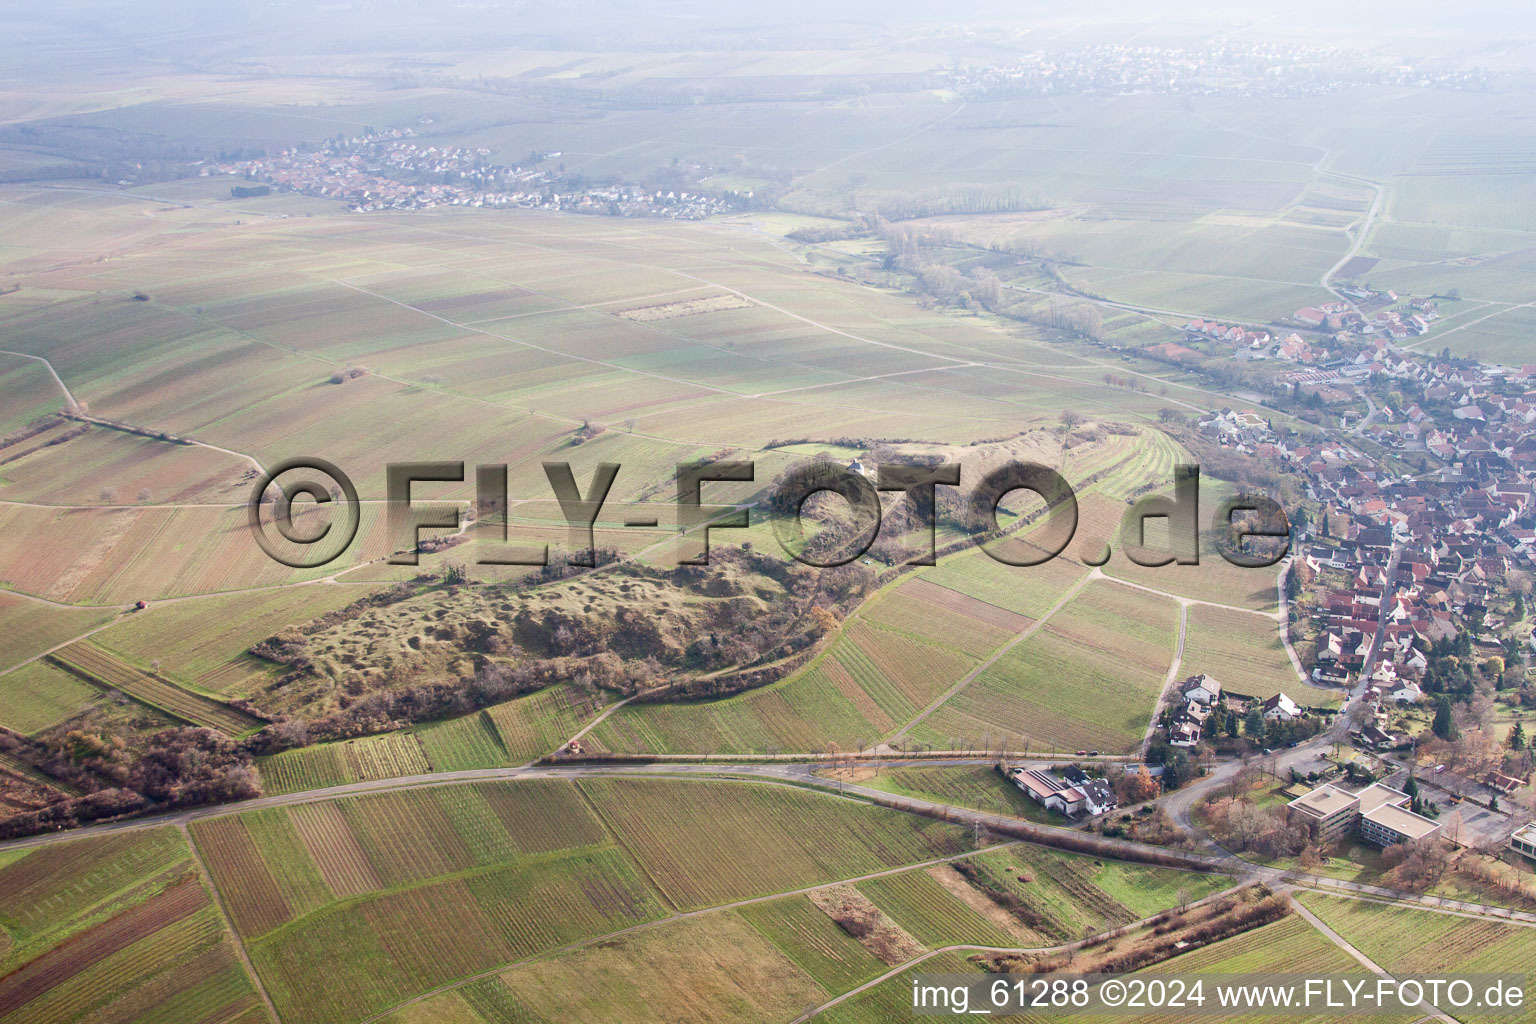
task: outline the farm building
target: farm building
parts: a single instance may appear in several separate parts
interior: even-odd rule
[[[1070,817],[1085,813],[1092,815],[1101,814],[1118,806],[1113,790],[1105,780],[1091,777],[1079,767],[1072,766],[1063,770],[1060,777],[1042,769],[1016,768],[1011,771],[1011,776],[1015,784],[1032,799],[1048,809],[1057,811]]]
[[[1015,784],[1032,799],[1041,805],[1069,816],[1074,816],[1086,810],[1087,796],[1082,790],[1043,770],[1037,769],[1015,768],[1012,774]]]

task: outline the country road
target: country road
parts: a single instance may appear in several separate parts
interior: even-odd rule
[[[1271,886],[1297,885],[1417,904],[1423,907],[1536,927],[1536,913],[1418,894],[1395,889],[1264,866],[1244,860],[1205,837],[1191,819],[1192,807],[1200,797],[1241,768],[1241,762],[1232,762],[1170,796],[1164,803],[1175,822],[1203,841],[1202,851],[1187,852],[1126,840],[911,796],[904,796],[815,774],[830,765],[814,761],[776,764],[577,764],[465,770],[374,780],[196,808],[0,842],[0,852],[50,846],[78,838],[170,826],[182,827],[197,821],[260,809],[315,803],[334,798],[481,781],[516,781],[530,779],[634,778],[714,779],[819,789],[839,797],[878,804],[985,829],[1005,827],[1026,840],[1053,846],[1054,836],[1072,836],[1075,842],[1090,840],[1109,856],[1124,855],[1134,860],[1147,854],[1180,856],[1192,869],[1228,873],[1244,881],[1263,882]],[[990,764],[987,758],[952,758],[914,762],[932,766]]]

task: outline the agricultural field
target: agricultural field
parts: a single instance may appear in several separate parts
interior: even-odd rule
[[[40,418],[56,412],[63,406],[62,395],[43,364],[35,360],[7,354],[0,354],[0,400],[0,439],[11,442],[0,446],[0,466],[6,465],[22,449],[31,446],[24,443],[29,439],[16,436],[27,432],[27,428]]]
[[[1299,325],[1351,283],[1438,297],[1440,317],[1406,349],[1527,364],[1536,325],[1536,163],[1525,28],[1459,11],[1225,23],[1184,11],[1012,12],[998,26],[891,7],[875,20],[785,4],[737,18],[544,3],[434,20],[377,3],[166,19],[84,0],[10,13],[0,109],[0,834],[86,823],[123,789],[175,794],[166,817],[0,844],[0,1024],[563,1024],[567,1021],[886,1024],[907,1018],[914,970],[975,972],[982,947],[1028,960],[1231,888],[1235,879],[1004,841],[982,821],[905,814],[854,787],[1063,826],[986,763],[872,762],[894,749],[1128,753],[1140,747],[1167,681],[1208,671],[1234,693],[1330,706],[1337,695],[1299,681],[1276,631],[1276,574],[1221,559],[1209,514],[1241,481],[1303,508],[1390,499],[1449,465],[1488,473],[1472,400],[1484,396],[1487,444],[1520,469],[1518,377],[1491,373],[1460,406],[1362,341]],[[964,486],[942,492],[938,565],[896,568],[917,535],[906,497],[881,494],[886,532],[857,560],[820,572],[780,547],[775,481],[812,458],[865,466],[961,464]],[[1306,893],[1298,900],[1391,969],[1536,969],[1531,928]],[[1079,526],[1060,556],[1037,566],[1009,566],[968,542],[975,482],[1010,460],[1050,466],[1077,489]],[[270,466],[305,455],[333,462],[362,496],[359,527],[326,564],[295,570],[261,550],[247,518],[321,528],[345,487],[319,484],[293,513],[250,492]],[[1178,954],[1153,970],[1361,971],[1340,944],[1296,916]],[[1127,513],[1196,457],[1206,462],[1196,566],[1133,565],[1120,530]],[[1309,407],[1290,357],[1189,336],[1195,318],[1305,335],[1382,416],[1356,429],[1363,401]],[[197,807],[203,758],[176,758],[180,724],[210,728],[254,766],[264,799]],[[745,527],[688,532],[679,520],[680,466],[751,463],[752,478],[708,481],[701,502]],[[395,531],[394,466],[462,465],[415,481],[406,501],[453,512],[456,523],[411,536]],[[995,555],[1040,554],[1039,500],[1015,488],[999,508]],[[1466,586],[1469,612],[1508,632],[1514,588]],[[1472,513],[1509,503],[1508,544],[1525,535],[1518,490],[1467,491]],[[1455,443],[1396,444],[1413,402]],[[595,511],[590,534],[567,526],[561,463]],[[1228,408],[1267,420],[1216,442],[1201,414]],[[701,533],[719,556],[710,567],[678,562]],[[550,564],[478,561],[547,545]],[[1092,849],[1130,854],[1106,818]],[[786,755],[744,774],[728,755]]]
[[[1363,974],[1364,968],[1296,914],[1281,920],[1183,954],[1144,969],[1145,974],[1231,972],[1325,974]],[[911,976],[916,972],[964,974],[981,970],[963,951],[930,957],[850,999],[824,1010],[813,1018],[819,1024],[882,1024],[911,1014]],[[1120,1016],[1108,1019],[1164,1024],[1177,1024],[1188,1019],[1188,1015],[1146,1014]],[[1310,1024],[1324,1024],[1337,1019],[1336,1011],[1308,1016],[1294,1015],[1287,1017]],[[1037,1024],[1059,1019],[1060,1014],[1026,1013],[1011,1018]],[[1367,1017],[1363,1019],[1405,1024],[1416,1018],[1411,1015]],[[1232,1019],[1251,1021],[1273,1018],[1255,1015],[1234,1015]]]
[[[495,721],[488,711],[483,711],[427,725],[418,729],[414,734],[432,771],[449,771],[510,765],[511,757]]]
[[[1199,565],[1170,564],[1157,567],[1139,566],[1118,552],[1103,569],[1111,577],[1183,597],[1258,611],[1273,612],[1278,607],[1277,573],[1274,568],[1241,568],[1226,561],[1203,537]]]
[[[970,834],[957,827],[817,793],[777,786],[662,780],[521,781],[437,786],[233,814],[194,823],[191,836],[265,984],[285,1019],[349,1022],[442,984],[685,909],[697,909],[949,856],[966,850]],[[730,922],[748,947],[784,961],[786,971],[817,992],[869,975],[870,957],[816,909],[781,909],[777,900]],[[925,874],[918,880],[875,890],[898,913],[920,914],[930,930],[952,925],[963,934],[988,934],[985,920]]]
[[[217,729],[232,735],[248,732],[262,724],[257,718],[224,703],[180,687],[153,671],[146,671],[121,660],[107,651],[87,641],[79,641],[48,657],[49,663],[86,682],[106,690],[118,690],[151,707],[188,723]]]
[[[0,505],[0,563],[6,567],[0,585],[51,600],[76,604],[120,606],[143,600],[265,587],[319,578],[388,553],[376,505],[363,505],[357,538],[332,566],[307,570],[292,570],[270,559],[252,540],[243,508],[197,506],[44,507]],[[69,545],[53,543],[61,534],[71,538]]]
[[[912,1010],[911,978],[914,973],[968,974],[981,972],[982,968],[969,959],[970,955],[960,950],[932,956],[853,997],[828,1008],[817,1014],[813,1019],[821,1024],[883,1024],[909,1016]]]
[[[1043,822],[1059,823],[1064,820],[1060,815],[1045,809],[989,765],[934,766],[917,763],[885,765],[876,773],[870,768],[858,768],[849,778],[864,787],[953,805],[992,811],[1001,810],[1012,816]]]
[[[0,961],[0,1016],[17,1022],[133,1021],[175,1006],[177,1019],[194,1022],[239,1021],[250,1024],[269,1018],[179,831],[169,827],[81,840],[27,853],[0,866],[0,923],[8,940]]]
[[[259,663],[244,656],[251,646],[289,625],[311,619],[367,596],[366,588],[317,586],[304,586],[257,593],[153,605],[117,623],[94,638],[95,643],[145,668],[157,664],[155,671],[198,690],[230,696],[252,696],[241,682],[263,672]]]
[[[1061,557],[1033,566],[1016,566],[1004,564],[980,552],[966,552],[941,561],[940,565],[924,571],[921,578],[927,584],[938,586],[1034,620],[1044,616],[1071,587],[1087,573],[1087,569],[1068,558]],[[1080,520],[1079,531],[1085,530]]]
[[[749,922],[747,913],[721,912],[704,917],[673,922],[531,964],[518,966],[434,996],[416,1006],[404,1007],[384,1019],[390,1024],[424,1024],[429,1021],[480,1022],[620,1019],[638,1024],[664,1024],[677,1020],[707,1020],[738,1024],[791,1019],[802,1009],[827,999],[830,992],[811,972]],[[836,935],[843,935],[823,916]]]
[[[1080,747],[1120,751],[1139,743],[1152,713],[1174,653],[1179,610],[1171,600],[1101,580],[1090,583],[1038,630],[1006,653],[920,724],[913,736],[942,749],[980,749],[1005,746],[1011,749],[1071,748]]]
[[[302,747],[257,759],[265,793],[282,794],[404,775],[504,766],[529,762],[554,751],[599,710],[598,698],[578,693],[574,688],[555,686],[462,716],[428,723],[403,731]]]
[[[24,734],[31,734],[47,728],[103,700],[105,696],[101,689],[46,661],[37,660],[0,676],[0,725]]]
[[[53,427],[14,445],[0,447],[0,493],[6,500],[66,505],[110,504],[172,506],[182,503],[238,503],[247,496],[242,475],[248,466],[239,457],[212,449],[148,437],[98,424],[83,424],[60,418]]]
[[[965,943],[1006,947],[1027,942],[1028,932],[983,895],[976,892],[947,864],[925,870],[907,872],[859,883],[857,889],[916,940],[931,948],[956,943]]]
[[[780,683],[704,704],[633,703],[620,708],[593,731],[592,740],[606,749],[629,752],[762,752],[865,748],[910,720],[968,672],[979,658],[1009,640],[1029,620],[1003,609],[926,583],[922,577],[911,577],[885,592],[853,615],[821,656]]]
[[[557,686],[490,707],[485,713],[494,729],[498,741],[512,763],[523,763],[553,752],[564,742],[575,734],[600,711],[602,696],[583,694],[574,688]],[[478,742],[479,730],[461,725],[456,731],[465,742]],[[464,730],[476,738],[471,741],[461,735]],[[423,746],[436,741],[423,740]],[[430,726],[422,732],[432,731]]]
[[[934,584],[921,575],[905,581],[862,609],[861,616],[871,623],[927,642],[951,645],[974,657],[984,656],[1030,625],[1032,619]]]
[[[737,900],[958,853],[969,847],[969,835],[956,827],[881,808],[861,807],[836,797],[770,787],[707,783],[583,781],[579,786],[637,861],[645,866],[673,907],[684,909]]]
[[[1012,844],[971,858],[979,885],[1015,896],[1026,909],[1027,923],[1039,939],[1036,944],[1046,945],[1080,938],[1087,929],[1100,933],[1231,887],[1232,879],[1225,875],[1197,873],[1098,858],[1021,844]]]
[[[354,782],[428,773],[431,768],[414,733],[383,733],[358,739],[302,747],[258,759],[257,764],[265,793],[281,794]]]
[[[756,903],[741,908],[736,912],[831,994],[844,991],[880,973],[885,966],[860,943],[834,922],[806,896],[800,895]]]
[[[117,610],[95,608],[63,609],[38,603],[21,596],[0,591],[0,633],[6,637],[5,651],[0,657],[0,673],[57,647],[111,621]]]
[[[1306,892],[1298,897],[1309,910],[1365,955],[1393,974],[1422,974],[1442,971],[1450,974],[1530,972],[1536,965],[1536,931],[1516,925],[1440,914],[1412,907],[1389,905]],[[1472,1020],[1493,1020],[1498,1015],[1472,1016]],[[1529,1019],[1533,1011],[1528,1010],[1520,1019]]]
[[[1146,974],[1192,973],[1282,973],[1317,976],[1328,974],[1340,974],[1369,976],[1357,961],[1298,915],[1292,914],[1283,919],[1164,961],[1145,970]],[[1337,1010],[1310,1015],[1288,1015],[1286,1019],[1313,1024],[1330,1024],[1338,1019]],[[1417,1019],[1416,1013],[1379,1015],[1364,1019],[1404,1024]],[[1188,1017],[1169,1014],[1136,1018],[1163,1024],[1177,1024]],[[1247,1020],[1266,1019],[1249,1014]]]
[[[1184,653],[1180,668],[1181,677],[1204,672],[1213,676],[1232,692],[1265,699],[1282,690],[1303,705],[1330,706],[1338,704],[1339,692],[1306,684],[1298,678],[1281,641],[1276,623],[1269,618],[1227,608],[1196,604],[1189,607]]]

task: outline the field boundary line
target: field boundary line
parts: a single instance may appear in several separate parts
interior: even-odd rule
[[[1280,611],[1273,612],[1193,598],[1160,590],[1150,586],[1125,579],[1105,573],[1098,569],[1103,578],[1112,582],[1174,600],[1184,605],[1199,605],[1256,615],[1279,622]]]
[[[11,350],[0,350],[0,355],[8,355],[32,360],[42,363],[59,388],[63,393],[67,402],[72,409],[79,409],[79,403],[47,357]]]
[[[676,911],[670,916],[640,923],[612,932],[579,940],[558,948],[532,954],[448,983],[391,1006],[356,1023],[371,1024],[406,1007],[533,961],[559,956],[619,937],[694,918],[771,901],[805,895],[825,889],[860,883],[894,875],[917,871],[1020,844],[1020,840],[1010,840],[986,847],[934,859],[809,886],[688,911]],[[962,946],[949,948],[969,948],[981,951],[1008,952],[1047,952],[1064,947],[1010,947]],[[924,958],[944,950],[932,950]]]
[[[1298,914],[1322,935],[1369,970],[1378,975],[1389,978],[1394,976],[1351,944],[1298,901],[1291,897],[1290,905]],[[1447,1024],[1459,1024],[1456,1020],[1425,999],[1420,1004],[1428,1009],[1433,1017]]]
[[[1178,606],[1179,610],[1179,625],[1175,651],[1162,688],[1155,702],[1152,714],[1139,747],[1144,751],[1149,745],[1154,733],[1158,727],[1158,719],[1178,676],[1185,650],[1189,605],[1181,602]]]
[[[662,905],[676,915],[679,911],[671,896],[652,873],[641,857],[625,843],[618,828],[610,820],[587,791],[579,778],[572,781],[572,787],[600,824],[613,844],[638,870],[655,893]]]
[[[247,975],[266,1007],[274,1024],[281,1024],[282,1019],[248,955],[243,940],[234,926],[228,912],[222,895],[205,864],[187,823],[183,821],[177,825],[186,842],[205,886],[213,896],[213,900]]]
[[[56,646],[0,670],[0,676],[19,670],[38,661],[48,658],[60,651],[76,643],[84,641],[90,637],[116,624],[124,618],[124,613],[120,612],[116,616],[84,633],[62,642]]]
[[[789,1024],[803,1024],[831,1008],[944,952],[967,951],[1007,953],[1052,953],[1080,947],[1110,932],[1125,932],[1144,925],[1169,911],[1165,910],[1132,922],[1099,932],[1087,938],[1050,946],[1034,947],[1003,947],[969,944],[952,944],[934,948],[917,957],[893,967],[886,972],[830,1000],[792,1020]],[[1187,906],[1196,907],[1227,895],[1252,883],[1241,881],[1234,885],[1192,902]]]
[[[889,747],[892,742],[905,738],[911,730],[957,694],[1010,651],[1031,636],[1044,625],[1091,581],[1103,575],[1096,567],[1085,574],[1043,615],[1001,647],[903,726],[898,731],[876,745],[872,750],[877,750],[881,746]]]
[[[1348,899],[1380,906],[1404,908],[1456,917],[1467,920],[1506,924],[1529,929],[1536,928],[1536,919],[1526,912],[1506,908],[1510,914],[1526,914],[1526,917],[1503,917],[1497,914],[1459,909],[1448,906],[1435,906],[1419,901],[1426,898],[1438,898],[1419,893],[1419,900],[1409,898],[1390,898],[1368,893],[1353,892],[1334,888],[1324,883],[1320,884],[1288,880],[1294,887],[1328,897]],[[1492,908],[1491,905],[1472,905]]]

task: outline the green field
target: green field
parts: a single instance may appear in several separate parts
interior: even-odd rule
[[[1007,947],[1018,945],[1028,937],[1022,926],[1008,926],[1005,913],[996,913],[993,920],[983,916],[974,908],[961,900],[929,873],[918,870],[860,883],[858,889],[918,941],[930,947],[961,943]],[[967,888],[957,876],[952,876],[957,886]],[[984,896],[976,902],[986,904]]]
[[[1061,846],[1074,834],[982,759],[923,760],[920,751],[1031,751],[1030,761],[1139,751],[1167,684],[1203,671],[1237,694],[1331,708],[1342,695],[1300,679],[1279,636],[1276,569],[1239,569],[1220,557],[1211,511],[1234,490],[1266,491],[1313,516],[1319,503],[1424,520],[1405,473],[1441,490],[1530,472],[1525,377],[1467,370],[1438,390],[1423,356],[1536,363],[1536,144],[1532,144],[1530,20],[1502,10],[1037,9],[852,11],[823,6],[472,4],[439,14],[374,2],[160,12],[74,0],[7,11],[0,133],[0,833],[60,830],[0,847],[0,1024],[884,1024],[911,1019],[911,975],[1114,956],[1178,931],[1190,941],[1148,972],[1366,973],[1357,957],[1299,913],[1218,941],[1219,917],[1260,902],[1261,887],[1175,913],[1238,881],[1003,837],[1004,819],[1047,825]],[[1295,901],[1392,973],[1536,972],[1536,928],[1298,889]],[[1469,490],[1419,609],[1506,641],[1521,551],[1470,544],[1531,525],[1516,491]],[[812,568],[780,547],[785,473],[812,459],[865,466],[887,528],[847,566]],[[326,564],[296,568],[262,550],[249,526],[336,527],[326,482],[290,510],[250,492],[270,467],[298,456],[334,463],[361,495],[356,536],[325,535]],[[1204,463],[1195,565],[1140,566],[1127,558],[1125,516],[1194,461]],[[1027,568],[991,556],[1038,556],[1049,519],[1023,488],[1006,493],[987,552],[965,535],[989,525],[976,483],[1008,462],[1050,467],[1076,489],[1078,524],[1059,556]],[[1338,327],[1301,328],[1297,309],[1327,304],[1352,283],[1403,294],[1353,303],[1366,316],[1435,295],[1440,315],[1404,344],[1413,372]],[[923,510],[880,478],[894,464],[961,467],[935,498],[938,564],[908,567]],[[407,565],[393,469],[414,462],[464,467],[408,486],[407,500],[463,516],[422,533],[431,550]],[[1186,330],[1191,318],[1304,335],[1326,353],[1308,367]],[[688,464],[750,463],[751,479],[708,480],[700,501],[746,526],[688,532],[676,502]],[[252,760],[262,798],[213,807],[244,770],[210,781],[194,728]],[[566,525],[561,463],[583,493],[618,466],[589,539]],[[1455,452],[1358,426],[1366,393],[1391,434],[1416,402]],[[1308,405],[1299,369],[1339,370],[1349,404]],[[1218,436],[1202,414],[1227,409],[1268,420],[1273,436]],[[122,799],[161,817],[64,832]],[[1360,876],[1385,861],[1346,849],[1318,871]],[[551,563],[496,564],[507,546],[548,546]],[[1132,855],[1106,818],[1085,848]],[[708,567],[677,560],[701,536],[719,557]],[[1496,682],[1479,673],[1468,701],[1475,719]],[[903,798],[940,804],[931,817],[896,810]],[[812,534],[837,539],[820,497]],[[1105,1018],[1185,1024],[1173,1013]]]
[[[1142,737],[1173,656],[1177,625],[1177,608],[1171,600],[1097,580],[1085,588],[1038,632],[1013,648],[920,724],[914,736],[941,749],[999,747],[1027,749],[1086,747],[1120,752],[1134,746]]]
[[[27,853],[0,868],[0,920],[7,942],[0,959],[0,1013],[8,1022],[144,1021],[174,1005],[177,1020],[204,1022],[269,1019],[218,912],[198,874],[181,834],[171,827],[76,841]]]
[[[815,977],[741,915],[722,913],[703,918],[678,921],[535,964],[514,967],[400,1010],[385,1018],[391,1024],[424,1024],[431,1021],[477,1022],[612,1019],[659,1024],[686,1018],[743,1024],[790,1019],[804,1006],[822,1001],[828,992]]]
[[[303,747],[258,759],[257,764],[264,791],[270,794],[281,794],[360,781],[426,773],[432,770],[414,733],[388,733],[352,740]]]
[[[193,825],[192,836],[280,1012],[306,1020],[349,1021],[454,979],[686,909],[706,907],[963,852],[970,834],[952,826],[792,788],[726,782],[632,781],[543,781],[440,786],[216,818]],[[764,908],[756,942],[788,946],[820,979],[862,976],[864,960],[801,914],[771,914]],[[949,918],[963,933],[967,908],[948,896]],[[429,925],[433,941],[418,941]]]
[[[973,860],[980,877],[990,886],[1013,894],[1036,915],[1030,925],[1040,936],[1042,946],[1081,938],[1086,931],[1101,932],[1151,916],[1169,908],[1198,899],[1233,885],[1226,875],[1193,873],[1073,854],[1025,845],[1015,845],[984,853]]]
[[[47,728],[103,699],[102,691],[59,667],[39,660],[0,676],[0,725],[28,734]]]
[[[0,591],[0,630],[6,638],[6,646],[0,670],[8,669],[24,660],[33,658],[111,620],[117,609],[60,609]],[[5,676],[0,674],[0,686]]]
[[[1205,672],[1218,679],[1228,691],[1264,699],[1283,691],[1301,704],[1313,706],[1334,706],[1339,700],[1339,692],[1308,685],[1299,679],[1286,653],[1274,621],[1257,615],[1206,605],[1191,605],[1189,609],[1184,653],[1180,668],[1181,677]]]
[[[250,647],[292,623],[306,621],[365,596],[360,588],[311,586],[150,607],[100,635],[97,643],[144,667],[157,662],[160,673],[207,691],[221,693],[234,686],[230,696],[246,696],[241,677],[256,674],[266,668],[242,658]]]
[[[1393,974],[1425,974],[1441,971],[1451,974],[1530,972],[1536,965],[1536,931],[1496,921],[1462,918],[1404,906],[1394,906],[1304,892],[1299,900],[1325,923],[1372,960]],[[1466,1019],[1473,1021],[1504,1019],[1529,1020],[1536,1011],[1527,1008],[1523,1014],[1471,1013]]]
[[[936,802],[994,812],[1000,810],[1012,816],[1036,821],[1060,823],[1063,819],[1028,797],[1015,785],[989,765],[936,766],[917,764],[883,766],[877,775],[860,772],[859,785],[900,795],[932,800]]]

